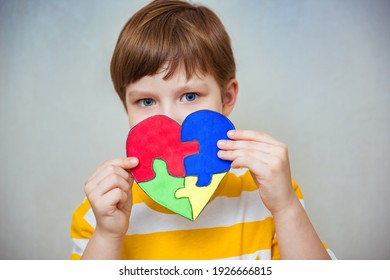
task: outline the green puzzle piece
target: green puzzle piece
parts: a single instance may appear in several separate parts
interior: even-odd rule
[[[185,177],[174,177],[169,174],[167,169],[167,165],[165,161],[156,158],[153,162],[153,169],[156,175],[155,178],[149,181],[138,183],[141,189],[154,200],[158,203],[170,210],[179,214],[186,218],[191,220],[193,219],[192,210],[190,202],[188,198],[176,198],[175,194],[178,189],[184,188],[185,184]]]

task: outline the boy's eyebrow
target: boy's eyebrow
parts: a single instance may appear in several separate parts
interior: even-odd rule
[[[208,83],[203,81],[189,81],[189,82],[181,86],[178,86],[175,90],[175,92],[180,92],[191,91],[195,89],[208,89],[209,87]],[[134,96],[148,94],[158,94],[158,89],[156,90],[150,90],[134,89],[127,92],[125,93],[128,95]]]
[[[148,94],[152,93],[148,91],[136,90],[129,90],[131,91],[127,91],[126,94],[129,95],[140,95],[144,94]]]

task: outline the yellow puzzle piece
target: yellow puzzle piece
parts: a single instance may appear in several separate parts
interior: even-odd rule
[[[186,197],[189,199],[192,209],[192,220],[195,220],[207,204],[216,190],[219,184],[223,178],[225,176],[226,172],[223,173],[215,174],[212,177],[211,183],[207,186],[201,187],[196,186],[198,178],[197,176],[189,176],[185,177],[185,184],[184,182],[185,187],[177,190],[175,194],[175,198],[182,198]]]

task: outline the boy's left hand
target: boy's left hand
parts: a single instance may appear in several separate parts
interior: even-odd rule
[[[265,205],[273,215],[280,211],[288,208],[296,198],[294,191],[292,187],[291,176],[288,153],[288,149],[286,145],[277,141],[270,136],[261,132],[245,130],[233,130],[228,132],[228,137],[232,140],[220,140],[217,146],[221,149],[218,153],[219,158],[232,161],[231,167],[236,168],[244,167],[249,169],[259,189],[260,195],[262,200]]]

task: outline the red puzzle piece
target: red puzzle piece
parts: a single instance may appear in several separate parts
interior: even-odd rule
[[[197,141],[181,143],[181,126],[176,122],[165,116],[159,115],[147,119],[135,126],[129,133],[126,144],[127,154],[128,157],[137,157],[139,160],[139,164],[136,168],[132,169],[132,174],[137,182],[145,182],[153,179],[155,175],[152,165],[155,158],[163,159],[167,165],[168,172],[171,176],[178,177],[185,177],[184,158],[190,155],[199,153],[199,146]],[[146,138],[149,145],[144,145]]]

